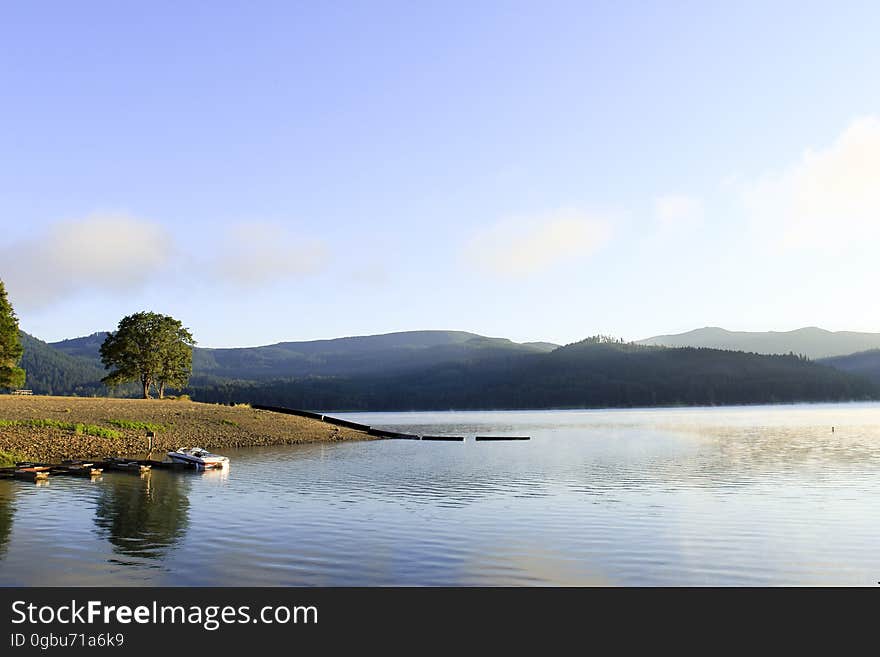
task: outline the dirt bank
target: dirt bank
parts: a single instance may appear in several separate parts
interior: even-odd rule
[[[226,448],[333,441],[374,439],[364,432],[328,424],[312,419],[253,409],[247,406],[225,406],[187,401],[0,395],[0,451],[14,452],[31,460],[54,461],[65,458],[121,456],[147,452],[146,431],[154,429],[154,454],[186,446],[198,446],[219,451]]]

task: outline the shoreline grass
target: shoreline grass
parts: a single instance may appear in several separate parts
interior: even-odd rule
[[[125,429],[151,431],[155,433],[164,432],[171,428],[171,425],[131,420],[111,419],[105,419],[104,421],[109,424]]]
[[[18,462],[26,460],[25,455],[14,450],[0,450],[0,468],[13,467]]]
[[[21,426],[35,428],[52,428],[70,431],[77,435],[85,435],[113,439],[120,438],[124,435],[121,432],[96,425],[74,422],[67,422],[49,419],[32,419],[16,420],[0,419],[0,427],[10,427]]]

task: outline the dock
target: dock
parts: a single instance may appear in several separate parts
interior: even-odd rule
[[[127,472],[141,474],[150,471],[152,466],[147,464],[143,464],[139,460],[119,458],[110,458],[100,463],[104,470]]]
[[[66,460],[59,463],[25,462],[18,462],[15,466],[0,468],[0,478],[10,478],[34,481],[42,481],[47,479],[51,476],[70,476],[86,478],[95,478],[107,472],[136,474],[141,475],[147,474],[153,469],[181,471],[183,470],[196,471],[197,467],[193,464],[147,459],[129,459],[112,457],[99,460]]]

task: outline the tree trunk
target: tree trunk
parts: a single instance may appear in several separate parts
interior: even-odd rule
[[[164,381],[160,381],[157,385],[158,391],[158,398],[160,399],[164,399],[165,382]]]
[[[151,382],[149,377],[145,376],[142,377],[143,391],[143,399],[150,399],[149,391]]]

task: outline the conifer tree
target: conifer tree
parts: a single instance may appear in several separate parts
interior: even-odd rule
[[[8,299],[4,284],[0,279],[0,388],[16,389],[24,385],[26,375],[24,370],[18,367],[23,351],[19,334],[18,320]]]

